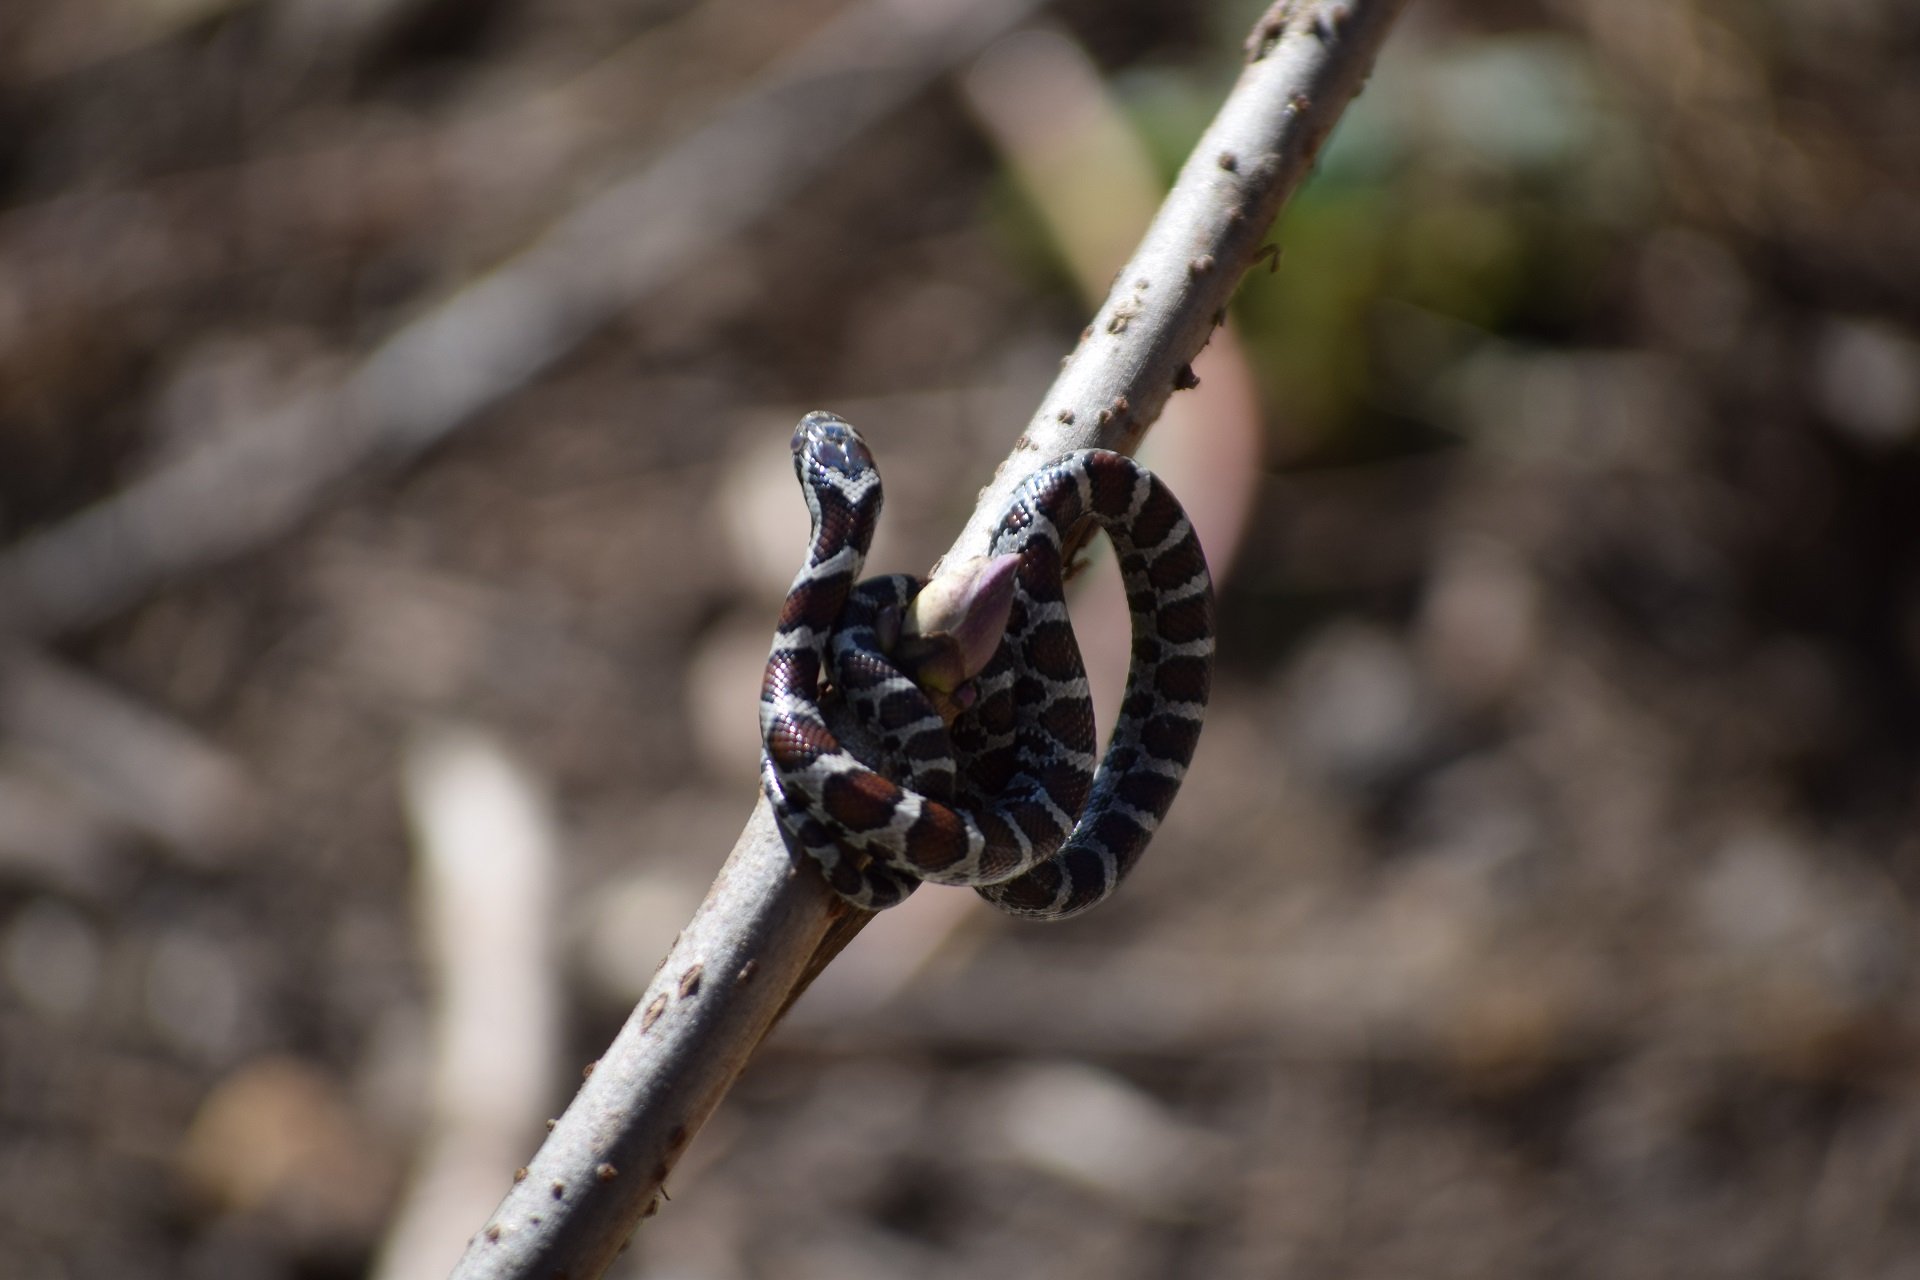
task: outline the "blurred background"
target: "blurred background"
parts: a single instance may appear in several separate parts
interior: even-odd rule
[[[1234,74],[1258,3],[803,0],[11,0],[0,14],[0,1043],[0,1258],[22,1280],[441,1275],[616,1029],[753,803],[757,671],[805,530],[784,447],[800,412],[829,406],[866,429],[890,484],[876,571],[923,569],[951,539]],[[692,1149],[618,1271],[624,1277],[1920,1277],[1920,1102],[1913,919],[1920,851],[1920,11],[1897,0],[1416,0],[1233,314],[1152,445],[1208,532],[1224,626],[1214,707],[1186,793],[1129,889],[1094,915],[1052,928],[999,918],[967,893],[929,889],[874,924],[795,1009]]]

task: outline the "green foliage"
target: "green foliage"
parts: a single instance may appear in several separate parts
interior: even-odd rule
[[[1590,327],[1621,232],[1638,225],[1649,186],[1638,140],[1584,48],[1561,37],[1475,36],[1441,47],[1398,46],[1335,132],[1317,172],[1295,199],[1273,234],[1279,258],[1254,267],[1236,299],[1234,315],[1287,455],[1331,459],[1430,448],[1439,434],[1431,423],[1384,420],[1419,416],[1424,387],[1475,335],[1525,339]],[[1236,63],[1137,67],[1116,78],[1113,90],[1169,182],[1239,67]],[[1053,288],[1072,289],[1043,230],[1010,185],[995,192],[989,207],[1010,255]]]

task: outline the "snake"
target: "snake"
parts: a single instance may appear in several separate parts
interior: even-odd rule
[[[1211,684],[1214,644],[1213,588],[1198,536],[1178,500],[1158,477],[1123,454],[1097,449],[1066,453],[1020,482],[992,528],[990,554],[1018,557],[1006,630],[994,657],[975,679],[970,703],[949,725],[887,652],[888,631],[923,582],[903,574],[860,580],[882,505],[882,485],[871,450],[850,423],[817,410],[801,418],[790,445],[812,528],[807,555],[783,603],[761,688],[762,786],[791,848],[811,856],[841,899],[873,912],[897,904],[921,882],[971,886],[1001,911],[1038,919],[1065,919],[1104,901],[1137,863],[1172,804],[1196,749]],[[1086,520],[1104,529],[1118,556],[1132,624],[1126,691],[1105,751],[1097,760],[1091,694],[1062,593],[1065,550]],[[857,758],[830,725],[824,700],[837,696],[877,748],[878,768]]]

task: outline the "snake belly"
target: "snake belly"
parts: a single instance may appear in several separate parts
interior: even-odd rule
[[[790,842],[816,859],[834,890],[855,905],[872,911],[896,904],[921,881],[972,886],[997,907],[1016,915],[1052,919],[1079,913],[1105,898],[1136,863],[1172,803],[1196,747],[1210,685],[1214,640],[1211,578],[1191,523],[1164,483],[1124,455],[1094,449],[1069,455],[1036,472],[1019,486],[995,528],[990,553],[1019,555],[1013,607],[998,654],[976,680],[978,699],[949,727],[882,651],[873,618],[906,602],[920,584],[901,576],[858,581],[883,500],[878,472],[859,433],[832,414],[804,416],[792,438],[794,463],[814,526],[808,555],[784,603],[761,689],[762,785]],[[1096,762],[1092,703],[1062,594],[1063,544],[1084,519],[1105,529],[1117,553],[1130,609],[1132,645],[1126,693],[1105,754]],[[884,743],[883,773],[857,760],[829,727],[819,705],[829,680]]]

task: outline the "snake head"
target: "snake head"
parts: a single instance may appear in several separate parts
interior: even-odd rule
[[[790,444],[794,457],[796,470],[804,481],[808,469],[834,473],[841,477],[854,478],[874,470],[874,460],[863,439],[851,425],[830,412],[814,411],[804,415],[795,429]]]

